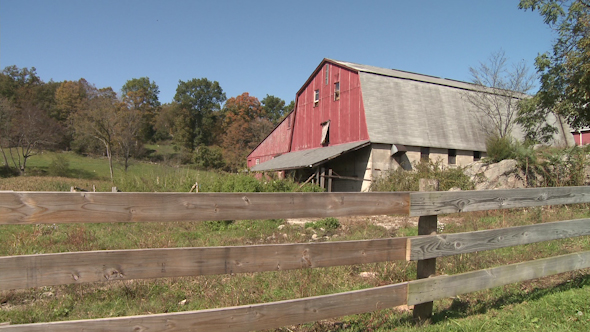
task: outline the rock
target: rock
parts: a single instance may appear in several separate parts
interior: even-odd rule
[[[318,235],[314,233],[311,238],[313,241],[317,241],[318,237]]]
[[[517,160],[508,159],[495,164],[489,164],[488,169],[483,172],[484,175],[490,182],[495,181],[501,176],[511,173],[515,172],[517,169]]]
[[[374,272],[360,272],[359,275],[360,277],[367,278],[376,278],[378,275],[378,273]]]
[[[470,177],[472,181],[476,184],[475,190],[502,189],[525,188],[524,176],[521,171],[516,160],[509,159],[493,164],[487,164],[479,161],[466,166],[464,173]]]

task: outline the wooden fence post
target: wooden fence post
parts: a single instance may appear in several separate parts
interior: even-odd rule
[[[427,235],[436,234],[437,230],[437,215],[428,215],[419,217],[418,226],[418,235]],[[424,279],[435,275],[436,271],[436,258],[430,258],[432,259],[420,260],[417,263],[417,279]],[[415,322],[422,323],[431,318],[433,309],[433,301],[422,303],[414,306],[413,315]],[[439,191],[439,181],[432,179],[419,179],[419,191]]]

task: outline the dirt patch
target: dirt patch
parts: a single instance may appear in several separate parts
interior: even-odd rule
[[[416,227],[418,223],[418,217],[399,216],[381,215],[377,215],[373,216],[353,216],[339,217],[337,218],[342,225],[347,226],[370,223],[384,228],[388,230],[393,230],[401,228]],[[320,220],[320,218],[302,218],[300,219],[286,219],[286,222],[292,225],[298,225],[302,227],[309,222]],[[443,217],[439,217],[438,221],[440,226],[452,223],[459,224],[463,223],[463,218]]]

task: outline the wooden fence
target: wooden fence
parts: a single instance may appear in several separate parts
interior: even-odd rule
[[[433,262],[439,257],[572,237],[590,235],[590,219],[580,219],[474,232],[354,241],[223,247],[112,250],[0,257],[0,290],[118,280],[224,274],[324,267],[400,260]],[[590,202],[590,187],[565,187],[485,191],[362,193],[126,193],[0,192],[0,224],[19,224],[227,220],[397,214],[421,217],[419,223],[436,224],[438,214],[472,211]],[[391,285],[329,295],[275,302],[224,308],[161,314],[45,323],[0,326],[0,331],[218,331],[247,331],[273,328],[404,305],[424,304],[434,300],[559,273],[590,267],[590,251],[587,251],[454,275],[435,276]]]

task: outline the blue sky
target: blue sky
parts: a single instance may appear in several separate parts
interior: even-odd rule
[[[0,66],[34,67],[43,81],[56,81],[85,79],[100,88],[109,86],[118,92],[127,80],[147,76],[159,86],[161,103],[171,102],[179,80],[205,77],[219,82],[228,98],[246,92],[261,99],[269,93],[290,102],[323,57],[465,81],[470,81],[469,66],[476,66],[493,52],[503,49],[511,62],[525,60],[534,71],[534,56],[550,50],[554,36],[536,12],[525,12],[517,8],[518,0],[376,1],[282,1],[278,0],[224,1],[171,1],[131,0],[103,1],[71,0],[38,1],[24,0],[0,0]]]

